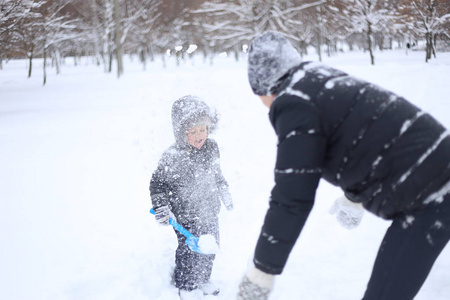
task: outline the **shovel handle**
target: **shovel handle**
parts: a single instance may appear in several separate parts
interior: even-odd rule
[[[198,239],[186,229],[181,225],[171,218],[169,218],[169,224],[171,225],[182,234],[187,238],[191,238]],[[153,208],[151,208],[150,211],[151,214],[155,215],[155,212]]]

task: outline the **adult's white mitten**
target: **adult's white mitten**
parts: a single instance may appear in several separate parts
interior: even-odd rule
[[[241,282],[239,286],[239,290],[237,296],[237,300],[267,300],[271,291],[273,287],[274,281],[274,275],[266,273],[258,269],[253,265],[246,273]]]
[[[344,194],[336,200],[335,201],[329,212],[332,214],[336,214],[336,218],[340,225],[348,229],[353,229],[357,227],[360,223],[362,219],[364,213],[364,209],[362,204],[353,202],[346,198]]]

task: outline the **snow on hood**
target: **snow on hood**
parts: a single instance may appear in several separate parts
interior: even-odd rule
[[[175,139],[177,144],[183,146],[187,143],[187,138],[186,134],[189,128],[198,125],[206,125],[208,128],[208,134],[212,133],[215,129],[218,121],[218,114],[213,110],[200,98],[196,96],[188,95],[182,97],[174,102],[172,108],[172,123]]]

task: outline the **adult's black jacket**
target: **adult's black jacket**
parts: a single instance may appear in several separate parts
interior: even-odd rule
[[[355,202],[360,202],[369,211],[385,219],[390,219],[401,213],[414,210],[434,201],[428,197],[450,179],[450,135],[440,123],[401,97],[372,84],[352,77],[341,71],[316,63],[303,63],[291,70],[276,92],[276,97],[268,114],[279,140],[275,172],[275,185],[272,191],[270,204],[256,249],[254,261],[257,268],[272,274],[280,274],[313,206],[316,190],[320,177],[342,188],[348,198]]]

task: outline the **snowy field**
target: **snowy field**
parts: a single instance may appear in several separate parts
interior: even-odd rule
[[[145,72],[136,60],[125,63],[125,75],[118,80],[116,74],[104,74],[102,68],[83,62],[77,66],[68,58],[60,76],[50,69],[47,85],[42,87],[42,62],[36,60],[33,78],[27,79],[26,61],[9,61],[0,73],[0,300],[82,300],[129,299],[166,300],[177,299],[177,291],[170,283],[176,240],[171,228],[158,226],[149,212],[150,206],[148,183],[162,153],[174,140],[171,127],[170,112],[172,102],[183,95],[194,94],[203,98],[221,114],[220,126],[213,138],[218,141],[221,151],[221,164],[235,203],[235,209],[231,212],[221,209],[221,251],[216,260],[212,279],[222,290],[218,297],[209,296],[205,299],[233,300],[239,282],[251,258],[272,187],[276,139],[267,117],[267,110],[251,92],[246,77],[245,60],[238,62],[230,58],[218,58],[213,66],[197,57],[178,66],[171,60],[165,69],[159,60],[149,64]],[[340,226],[328,210],[341,191],[321,181],[315,207],[291,255],[284,273],[278,277],[271,299],[334,300],[356,300],[362,297],[379,244],[389,223],[366,213],[361,225],[352,231]],[[324,58],[324,62],[392,90],[429,112],[450,128],[450,53],[438,53],[438,58],[425,65],[423,52],[388,51],[376,54],[376,66],[369,66],[369,53],[340,54],[336,57]],[[450,246],[446,246],[416,300],[450,300]]]

